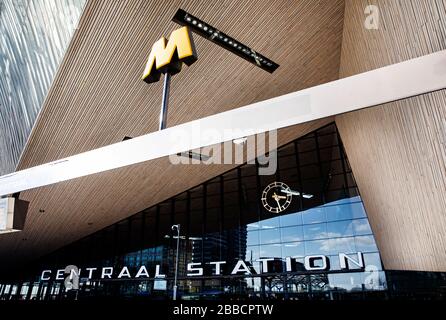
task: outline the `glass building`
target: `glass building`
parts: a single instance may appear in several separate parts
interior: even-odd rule
[[[277,152],[278,169],[274,175],[259,175],[259,162],[242,165],[208,181],[56,251],[21,269],[0,283],[0,300],[49,300],[110,298],[115,299],[168,299],[172,298],[176,269],[179,298],[185,300],[208,299],[340,300],[345,299],[384,299],[404,297],[441,298],[446,278],[444,273],[396,271],[385,271],[359,192],[335,124],[331,124],[279,148]],[[284,183],[293,194],[288,207],[274,212],[265,201],[265,190],[277,183]],[[79,274],[78,290],[71,290],[64,281]],[[171,226],[180,224],[180,236]],[[178,244],[178,266],[175,264]]]
[[[108,296],[123,297],[169,298],[172,294],[175,269],[177,239],[179,243],[178,276],[179,295],[182,299],[245,298],[278,299],[336,299],[348,295],[386,295],[387,284],[380,257],[357,187],[335,126],[331,124],[282,147],[277,152],[278,171],[273,176],[258,175],[259,164],[245,164],[209,181],[57,251],[39,261],[29,276],[29,282],[19,285],[2,284],[0,297],[20,296],[24,299],[62,299],[68,296],[63,281],[54,279],[55,269],[64,269],[68,264],[81,268],[79,298]],[[263,190],[273,182],[282,182],[295,192],[303,195],[291,195],[291,204],[284,210],[275,214],[266,209],[262,200]],[[193,263],[204,269],[201,275],[188,275],[187,263]],[[350,268],[346,270],[341,269],[339,253],[349,256]],[[113,268],[114,276],[110,279],[101,277],[100,269],[104,267]],[[237,273],[232,272],[238,261],[243,261],[250,271],[241,268]],[[149,271],[144,277],[135,277],[142,265]],[[170,227],[180,223],[180,238]],[[128,267],[129,274],[119,277],[120,269]],[[44,275],[52,274],[47,281],[40,273],[45,270],[52,270]],[[215,270],[217,261],[222,261],[220,274]],[[95,268],[90,277],[86,268]],[[156,268],[165,277],[156,277]],[[363,266],[357,265],[362,254]],[[304,261],[310,257],[311,267]]]

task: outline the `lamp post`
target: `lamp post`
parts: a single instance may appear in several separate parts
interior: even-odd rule
[[[177,279],[178,275],[179,257],[179,251],[180,231],[180,224],[176,224],[171,226],[172,231],[176,230],[177,232],[177,237],[176,254],[175,273],[174,277],[173,296],[173,300],[176,300],[177,296]]]

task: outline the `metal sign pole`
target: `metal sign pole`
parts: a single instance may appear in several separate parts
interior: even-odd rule
[[[166,128],[167,124],[167,115],[169,98],[170,84],[171,74],[167,71],[164,76],[164,83],[163,87],[162,104],[160,114],[159,130],[162,130]]]
[[[178,290],[177,281],[178,276],[179,258],[179,252],[180,232],[180,224],[178,224],[172,226],[172,230],[176,229],[177,231],[177,235],[176,252],[175,271],[174,279],[173,294],[173,300],[177,300],[177,288]]]

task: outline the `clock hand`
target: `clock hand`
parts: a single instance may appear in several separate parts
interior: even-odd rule
[[[278,209],[281,210],[282,209],[278,198],[276,197],[275,199],[278,205]]]

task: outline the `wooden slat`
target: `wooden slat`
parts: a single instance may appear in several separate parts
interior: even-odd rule
[[[172,78],[168,125],[171,126],[333,80],[338,78],[343,18],[343,0],[255,1],[224,0],[212,3],[201,1],[91,1],[87,3],[79,25],[57,74],[22,156],[18,169],[23,169],[110,144],[122,140],[124,136],[137,136],[157,130],[162,87],[162,83],[148,85],[140,80],[146,59],[153,43],[163,35],[167,36],[179,26],[170,21],[176,11],[180,7],[205,20],[280,64],[280,68],[272,75],[213,44],[199,37],[195,37],[199,58],[196,63]],[[215,166],[173,166],[164,158],[148,164],[141,164],[22,193],[20,197],[31,202],[25,231],[14,235],[0,236],[0,260],[7,256],[10,263],[29,260],[69,243],[194,186],[231,168],[229,165]],[[324,120],[286,129],[279,133],[279,144],[285,143],[327,123],[333,119]],[[38,213],[42,207],[46,213]]]
[[[375,235],[385,268],[403,270],[446,271],[446,140],[446,90],[432,93],[381,106],[336,117],[337,123]],[[346,0],[345,22],[340,75],[344,77],[442,50],[446,49],[446,2],[441,0],[415,0],[401,1],[385,0],[375,1],[381,13],[379,30],[367,30],[363,27],[364,9],[370,2],[366,0]],[[437,66],[444,72],[446,64]]]

